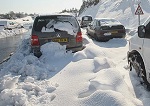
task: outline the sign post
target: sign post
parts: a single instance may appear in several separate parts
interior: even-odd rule
[[[138,15],[138,20],[140,26],[140,15],[143,15],[144,14],[142,9],[140,5],[140,3],[139,3],[135,13],[135,15]]]

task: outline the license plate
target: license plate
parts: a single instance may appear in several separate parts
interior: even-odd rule
[[[118,31],[113,31],[110,33],[114,34],[118,33]]]
[[[104,33],[105,36],[110,36],[112,34],[110,33]]]
[[[57,39],[52,39],[53,42],[68,42],[68,39],[66,38],[55,38]]]

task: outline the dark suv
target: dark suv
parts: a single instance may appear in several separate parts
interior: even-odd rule
[[[81,28],[86,27],[90,24],[88,23],[91,23],[93,19],[92,20],[92,16],[83,16],[80,23]]]
[[[57,42],[61,44],[62,45],[66,45],[66,49],[68,50],[72,50],[74,52],[78,51],[83,49],[82,39],[82,35],[80,27],[75,17],[71,15],[40,15],[42,16],[37,16],[34,22],[32,30],[31,39],[31,46],[32,52],[33,52],[35,56],[39,57],[41,56],[40,47],[42,45],[48,42]]]

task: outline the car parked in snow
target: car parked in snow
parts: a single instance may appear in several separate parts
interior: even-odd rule
[[[90,24],[88,23],[91,23],[93,20],[92,16],[86,15],[88,16],[83,16],[80,22],[80,24],[81,28],[86,27]]]
[[[15,29],[18,25],[19,24],[14,21],[6,19],[0,19],[0,29],[10,30]]]
[[[89,25],[87,28],[87,34],[92,37],[96,39],[98,41],[107,41],[113,38],[124,38],[126,34],[125,27],[118,21],[114,19],[102,18],[95,18]]]
[[[32,52],[33,52],[35,56],[39,57],[41,56],[40,47],[44,44],[48,42],[57,42],[61,44],[62,45],[66,45],[66,49],[68,50],[72,50],[74,52],[78,51],[83,49],[82,36],[81,30],[79,25],[75,17],[71,15],[64,15],[58,14],[60,15],[43,15],[37,16],[34,22],[32,30],[31,39],[31,46]]]
[[[134,68],[138,75],[139,76],[140,76],[143,81],[147,86],[149,89],[150,87],[150,58],[149,60],[150,56],[150,17],[144,24],[139,26],[138,29],[138,33],[136,33],[136,35],[131,38],[129,42],[129,49],[127,57],[128,58],[128,62],[130,66],[130,70],[132,70],[132,68]]]

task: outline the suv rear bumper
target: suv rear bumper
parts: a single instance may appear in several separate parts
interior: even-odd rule
[[[127,33],[123,33],[123,34],[112,35],[108,36],[103,35],[101,36],[102,35],[98,36],[99,41],[100,40],[108,40],[114,38],[125,38],[126,34]]]
[[[35,56],[40,57],[42,54],[40,50],[40,47],[38,46],[32,46],[32,52]],[[75,52],[83,50],[85,47],[86,46],[79,46],[77,47],[70,47],[65,49],[68,51],[72,50],[70,51]]]
[[[80,46],[76,47],[70,47],[65,49],[68,50],[72,50],[72,52],[75,52],[83,50],[85,47],[86,46]]]

